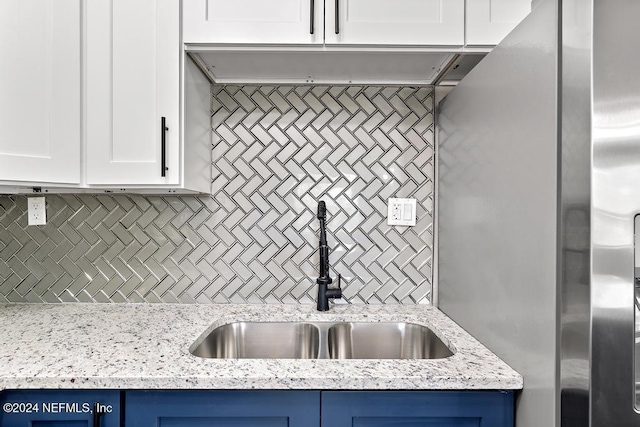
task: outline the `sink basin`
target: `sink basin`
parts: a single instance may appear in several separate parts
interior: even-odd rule
[[[328,330],[328,344],[329,354],[332,359],[435,359],[448,357],[454,355],[437,336],[428,328],[420,325],[394,322],[395,323],[337,323]]]
[[[237,322],[218,327],[211,332],[191,353],[197,356],[205,358],[270,358],[293,359],[314,359],[318,357],[319,343],[319,331],[317,327],[309,323],[293,322]]]
[[[454,354],[428,327],[409,323],[396,322],[236,322],[218,327],[209,333],[191,352],[195,356],[206,358],[242,359],[246,358],[265,359],[435,359],[448,357]]]

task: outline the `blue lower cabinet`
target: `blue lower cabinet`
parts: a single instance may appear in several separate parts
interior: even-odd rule
[[[183,390],[165,391],[59,390],[8,390],[0,393],[0,427],[321,427],[514,427],[514,398],[512,392],[499,392],[367,391],[234,391],[189,391]],[[103,413],[94,418],[95,409]]]
[[[121,422],[120,413],[120,391],[114,390],[5,390],[0,393],[0,427],[120,427]],[[97,409],[98,415],[93,415]]]
[[[310,391],[131,391],[126,393],[125,402],[126,411],[125,420],[125,427],[320,427],[320,392]]]
[[[513,393],[508,392],[351,392],[322,392],[322,426],[328,427],[514,427],[514,408]]]

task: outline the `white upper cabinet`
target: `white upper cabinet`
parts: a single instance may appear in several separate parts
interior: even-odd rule
[[[81,104],[81,41],[82,27],[80,2],[76,0],[31,0],[27,1],[0,1],[0,181],[19,181],[76,184],[80,182]]]
[[[464,42],[464,0],[325,0],[326,44],[346,44],[401,45],[462,46]]]
[[[485,45],[490,46],[496,45],[528,15],[531,10],[531,0],[466,0],[466,25],[465,32],[466,44],[472,46],[481,46]]]
[[[175,185],[180,183],[180,53],[179,0],[91,0],[86,2],[87,26],[86,135],[87,185]],[[161,127],[164,119],[166,127]]]
[[[184,43],[285,44],[322,44],[324,33],[323,11],[324,7],[323,0],[183,0],[183,19],[184,23],[183,38]]]
[[[462,46],[464,42],[464,0],[263,0],[183,0],[183,42],[188,43],[241,44],[257,45],[264,44],[337,44]]]

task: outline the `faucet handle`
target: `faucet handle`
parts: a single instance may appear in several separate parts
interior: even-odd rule
[[[337,286],[331,291],[333,291],[332,298],[336,299],[337,298],[342,298],[343,295],[341,287],[340,288],[341,282],[341,276],[342,275],[338,274],[337,279]]]

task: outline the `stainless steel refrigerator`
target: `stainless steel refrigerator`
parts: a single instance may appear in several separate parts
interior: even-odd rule
[[[524,376],[524,389],[517,401],[516,427],[617,427],[640,426],[636,387],[634,280],[636,241],[636,217],[640,212],[640,1],[634,0],[544,0],[536,4],[529,16],[440,103],[438,115],[437,261],[438,305],[444,312],[479,339]]]

